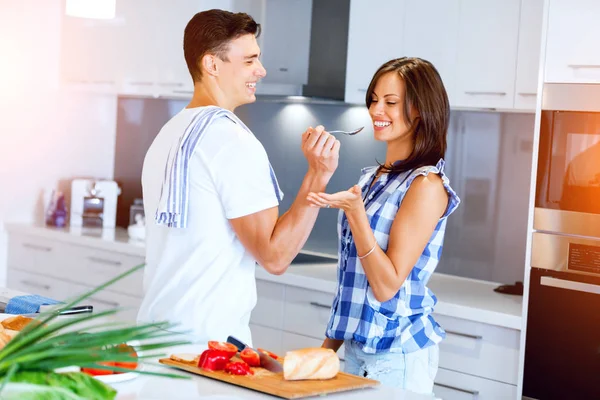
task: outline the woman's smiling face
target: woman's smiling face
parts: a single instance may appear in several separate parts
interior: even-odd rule
[[[413,132],[411,121],[413,121],[417,114],[415,109],[411,106],[411,115],[409,119],[405,114],[405,98],[406,88],[403,80],[397,72],[388,72],[381,76],[376,83],[372,95],[369,109],[369,113],[373,122],[374,134],[376,140],[388,142],[407,139],[411,137]]]

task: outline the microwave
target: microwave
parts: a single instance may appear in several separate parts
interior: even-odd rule
[[[541,116],[534,217],[534,229],[539,231],[600,238],[600,85],[584,84],[544,84]]]

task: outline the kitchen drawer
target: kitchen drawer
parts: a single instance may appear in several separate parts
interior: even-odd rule
[[[282,357],[285,355],[282,345],[282,330],[256,325],[251,323],[250,328],[252,336],[253,348],[262,348],[272,352]]]
[[[517,398],[517,386],[477,377],[470,375],[448,370],[443,368],[439,368],[434,383],[434,390],[435,397],[445,400],[505,400]]]
[[[285,294],[285,304],[283,324],[283,328],[285,331],[307,336],[321,340],[325,339],[325,333],[330,316],[331,306],[333,301],[334,295],[330,293],[323,292],[287,286]]]
[[[94,311],[105,311],[109,309],[120,308],[123,309],[109,319],[131,323],[135,323],[137,318],[137,314],[141,305],[142,299],[138,297],[129,296],[106,290],[104,290],[94,294],[82,302],[86,304],[90,304],[94,307]],[[88,291],[93,288],[80,285],[72,285],[72,290],[76,291],[77,295],[81,294]]]
[[[516,330],[442,315],[433,315],[437,322],[446,330],[447,336],[440,344],[440,367],[450,370],[461,372],[514,385],[516,385],[518,380],[519,346],[520,332]]]
[[[143,257],[134,256],[97,249],[90,247],[80,246],[40,237],[15,234],[9,234],[8,267],[55,278],[63,278],[69,281],[86,285],[97,286],[109,280],[131,268],[144,262]],[[110,286],[109,290],[135,296],[142,296],[143,272],[141,270]]]
[[[67,273],[61,277],[75,282],[94,287],[100,285],[122,273],[140,264],[144,264],[144,257],[135,256],[82,246],[74,245],[65,245],[63,262],[67,263],[69,267]],[[131,296],[138,297],[143,296],[143,270],[138,270],[133,274],[111,285],[109,290]],[[65,273],[66,269],[60,269],[60,273]]]
[[[284,356],[286,351],[296,350],[304,348],[321,347],[323,342],[325,338],[320,340],[309,337],[288,332],[283,332],[282,339],[283,354]],[[344,361],[345,351],[344,345],[342,345],[337,353],[341,361]]]
[[[8,267],[45,275],[54,275],[59,274],[64,275],[69,269],[61,262],[65,257],[65,252],[63,243],[39,237],[17,234],[10,234],[8,242]]]
[[[18,270],[13,268],[9,268],[7,274],[7,286],[11,289],[21,291],[25,293],[38,295],[59,301],[64,301],[70,296],[68,284],[60,280],[25,271]]]
[[[70,283],[54,278],[39,275],[24,271],[16,270],[12,268],[8,270],[8,286],[12,289],[22,291],[27,293],[40,295],[60,301],[66,301],[71,300],[80,295],[91,290],[93,288],[82,285]],[[109,319],[130,322],[135,322],[142,299],[113,292],[108,290],[104,290],[95,294],[81,302],[81,304],[91,304],[94,308],[94,312],[107,310],[113,308],[123,308],[123,310]]]
[[[257,280],[256,286],[257,288],[257,304],[252,312],[250,320],[252,324],[273,328],[282,329],[283,325],[285,285],[266,281]]]

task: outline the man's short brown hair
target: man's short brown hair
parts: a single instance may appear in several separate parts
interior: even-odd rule
[[[227,11],[217,9],[213,9],[198,13],[189,21],[185,29],[184,34],[183,46],[185,59],[192,78],[196,82],[200,80],[202,76],[201,70],[198,64],[204,55],[209,54],[214,54],[224,61],[228,61],[226,57],[230,41],[247,34],[251,34],[257,37],[260,35],[261,27],[251,16],[245,13],[234,13]]]

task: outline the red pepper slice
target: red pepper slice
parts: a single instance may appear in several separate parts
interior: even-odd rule
[[[201,355],[198,363],[198,367],[211,371],[223,370],[228,363],[230,359],[227,353],[217,350],[209,349],[204,351]]]
[[[231,374],[236,375],[248,375],[248,374],[252,375],[254,372],[250,369],[249,365],[244,362],[229,362],[225,367],[225,371]]]

